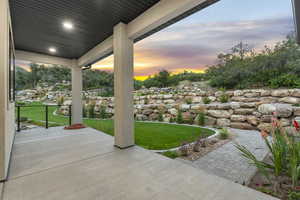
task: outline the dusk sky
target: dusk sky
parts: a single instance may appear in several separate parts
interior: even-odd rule
[[[257,50],[261,50],[266,45],[272,47],[278,42],[284,40],[286,36],[294,30],[291,0],[222,0],[217,3],[186,18],[159,32],[135,44],[135,62],[134,67],[136,79],[143,79],[158,72],[163,69],[165,69],[174,73],[183,72],[184,70],[198,72],[203,72],[207,66],[215,63],[218,53],[227,52],[235,45],[241,41],[248,44]],[[96,69],[112,71],[113,65],[113,56],[111,56],[93,65],[93,68]],[[28,65],[28,62],[18,62],[19,65]]]
[[[204,70],[206,66],[215,63],[217,54],[223,52],[227,52],[236,44],[242,41],[250,45],[257,50],[261,49],[266,45],[272,46],[286,37],[286,36],[294,30],[293,23],[291,0],[221,0],[221,1],[209,7],[190,16],[179,22],[135,44],[135,74],[136,78],[141,79],[158,72],[164,68],[175,73],[184,71],[185,70],[199,72]],[[113,65],[113,55],[93,65],[93,68],[105,70],[111,70]]]

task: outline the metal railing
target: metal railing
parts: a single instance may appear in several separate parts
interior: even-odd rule
[[[48,129],[49,127],[49,107],[60,107],[64,105],[16,105],[17,111],[17,131],[20,132],[21,130],[21,108],[36,107],[40,107],[45,108],[45,128]],[[69,109],[68,118],[69,119],[68,121],[69,125],[72,125],[72,105],[68,105]]]

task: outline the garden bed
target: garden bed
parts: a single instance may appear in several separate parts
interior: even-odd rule
[[[248,186],[249,187],[251,188],[273,196],[283,200],[300,200],[300,188],[297,188],[297,190],[293,189],[291,179],[287,176],[282,176],[280,177],[281,181],[281,186],[275,189],[276,181],[275,182],[276,178],[270,172],[270,178],[271,182],[260,172],[258,171],[251,180]],[[264,161],[270,163],[270,160],[265,159]]]
[[[201,138],[201,137],[195,142],[188,144],[182,144],[182,146],[178,148],[167,151],[161,152],[157,152],[172,159],[180,157],[182,159],[192,161],[198,160],[198,159],[215,150],[231,141],[234,137],[235,136],[230,133],[229,133],[227,129],[223,129],[223,130],[217,132],[216,134],[206,138]]]

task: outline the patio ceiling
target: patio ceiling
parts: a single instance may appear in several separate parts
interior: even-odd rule
[[[48,49],[52,46],[57,47],[57,56],[68,58],[77,58],[114,33],[112,27],[120,22],[128,23],[160,0],[129,0],[66,0],[10,0],[12,20],[16,49],[29,51],[37,53],[49,54]],[[67,31],[62,28],[62,24],[65,20],[74,23],[74,30]]]
[[[121,22],[129,24],[145,13],[155,6],[154,12],[148,12],[144,18],[130,27],[132,32],[136,31],[135,27],[140,27],[142,25],[145,31],[141,31],[140,34],[131,37],[135,42],[144,38],[180,20],[185,17],[218,1],[219,0],[189,0],[185,1],[177,0],[129,0],[63,0],[10,0],[10,5],[15,44],[16,50],[21,50],[25,52],[37,53],[47,55],[71,59],[80,59],[80,64],[85,65],[90,64],[112,53],[111,42],[112,44],[113,27]],[[103,43],[109,46],[103,55],[99,55],[95,56],[93,49]],[[67,30],[63,28],[63,22],[70,22],[74,25],[74,30]],[[52,46],[56,49],[55,53],[49,51]],[[101,46],[102,50],[106,46],[102,44]],[[99,48],[95,48],[99,53]],[[178,8],[173,5],[179,5]],[[153,20],[147,20],[153,18]]]

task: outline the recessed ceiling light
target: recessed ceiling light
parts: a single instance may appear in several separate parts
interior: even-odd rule
[[[66,21],[64,22],[63,23],[63,27],[68,30],[72,30],[74,27],[73,23],[69,22],[70,21]]]
[[[52,47],[50,47],[49,50],[51,53],[56,53],[56,48]]]

